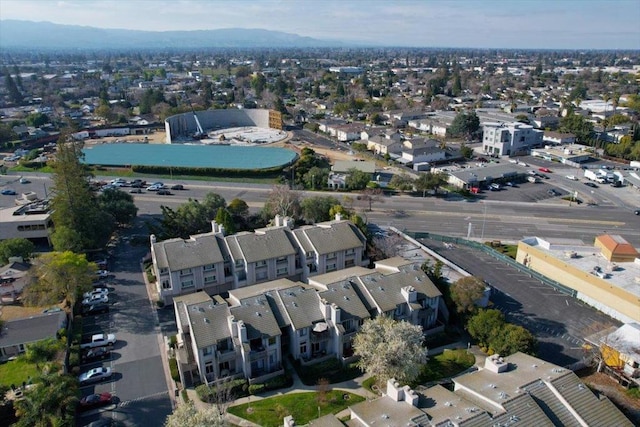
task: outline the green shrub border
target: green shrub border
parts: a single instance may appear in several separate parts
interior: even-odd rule
[[[180,377],[177,362],[178,361],[174,358],[170,358],[169,361],[169,366],[172,379],[177,382],[180,381]]]
[[[132,165],[131,170],[136,173],[142,174],[179,175],[204,176],[239,177],[266,177],[270,178],[279,176],[284,168],[288,165],[259,169],[240,169],[218,168],[196,167],[192,168],[186,167],[169,167],[154,165]]]

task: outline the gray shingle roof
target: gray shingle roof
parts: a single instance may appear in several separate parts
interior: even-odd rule
[[[369,311],[360,298],[355,289],[353,284],[348,280],[331,284],[327,286],[327,291],[323,291],[319,292],[319,296],[330,304],[335,303],[341,310],[341,320],[346,320],[350,318],[365,319],[370,317]]]
[[[53,337],[55,338],[58,330],[66,325],[66,311],[57,312],[33,316],[28,318],[9,320],[5,322],[4,326],[0,332],[0,348],[30,343]]]
[[[220,340],[231,337],[231,333],[227,321],[230,312],[227,304],[215,304],[212,299],[211,302],[207,302],[190,305],[186,308],[190,321],[191,332],[196,342],[197,348],[202,348],[214,345]]]
[[[241,300],[240,305],[236,306],[230,308],[230,311],[237,321],[242,320],[245,324],[247,331],[247,337],[249,340],[257,338],[276,336],[281,335],[280,328],[268,301],[266,296],[261,295]]]
[[[302,228],[297,231],[305,234],[311,244],[319,254],[326,254],[364,246],[366,239],[354,225],[348,221],[332,221]]]
[[[306,288],[299,286],[283,290],[276,291],[281,303],[282,307],[286,312],[286,317],[288,317],[294,329],[299,329],[311,326],[315,322],[325,320],[320,310],[320,301],[318,295],[314,289]]]
[[[168,267],[171,271],[175,271],[185,269],[223,262],[224,259],[217,239],[212,232],[193,236],[189,239],[171,239],[153,244],[158,267],[163,268]]]
[[[235,241],[239,249],[248,263],[285,256],[294,255],[296,251],[289,237],[287,230],[281,227],[264,229],[255,233],[242,233],[226,237],[227,241]]]

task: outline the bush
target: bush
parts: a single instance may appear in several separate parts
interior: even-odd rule
[[[325,378],[332,384],[353,379],[361,375],[362,371],[353,363],[345,367],[336,359],[330,359],[319,363],[302,367],[301,362],[293,359],[293,365],[297,372],[302,382],[306,385],[316,385],[320,378]]]
[[[169,359],[169,364],[171,376],[174,381],[180,381],[180,377],[178,368],[177,361],[174,357]]]
[[[176,335],[172,335],[169,340],[169,346],[171,349],[175,349],[177,345],[177,337]]]
[[[158,300],[157,299],[156,304],[158,308],[162,308],[166,305],[165,304],[163,300]]]
[[[219,394],[224,394],[227,392],[219,392],[218,387],[230,388],[228,395],[229,399],[235,399],[248,396],[248,392],[247,381],[244,379],[237,379],[239,380],[234,380],[224,383],[219,386],[207,386],[205,383],[196,387],[196,392],[200,400],[207,403],[214,403],[216,400]]]
[[[265,391],[265,384],[253,384],[249,386],[248,390],[249,394],[254,395],[259,393]]]
[[[265,391],[275,390],[278,389],[290,387],[293,385],[293,380],[288,374],[285,374],[272,378],[268,380],[264,383],[265,387]]]
[[[181,392],[181,397],[182,395],[183,402],[188,403],[190,400],[186,389],[183,389]]]

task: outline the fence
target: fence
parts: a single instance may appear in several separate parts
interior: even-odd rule
[[[536,279],[558,291],[576,298],[577,291],[561,284],[517,262],[513,259],[499,252],[488,246],[478,242],[468,240],[463,238],[448,236],[425,232],[414,232],[404,231],[404,233],[415,239],[429,239],[446,243],[460,244],[476,250],[479,250],[499,260],[525,274],[532,278]]]

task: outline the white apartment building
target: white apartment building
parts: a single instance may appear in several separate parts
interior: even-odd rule
[[[483,151],[489,155],[502,156],[510,156],[527,153],[530,149],[542,146],[544,131],[535,129],[532,126],[518,122],[507,123],[497,122],[485,123],[483,127]]]

